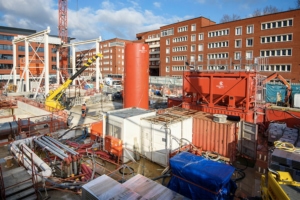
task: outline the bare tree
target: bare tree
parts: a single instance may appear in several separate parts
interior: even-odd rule
[[[260,16],[262,15],[261,11],[258,9],[256,9],[253,13],[252,15],[253,17]]]
[[[300,0],[296,0],[296,9],[299,9],[300,7]]]
[[[275,13],[279,12],[279,10],[275,7],[270,5],[271,6],[266,6],[263,10],[263,15]]]
[[[220,23],[223,23],[233,21],[241,19],[240,18],[240,16],[234,14],[231,16],[230,16],[226,14],[224,16],[223,14],[222,20],[221,18]]]

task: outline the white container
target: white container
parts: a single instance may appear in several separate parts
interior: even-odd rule
[[[123,143],[123,162],[125,163],[131,160],[136,160],[140,156],[138,156],[132,152],[136,151],[137,153],[141,153],[141,147],[142,139],[141,134],[142,130],[141,123],[141,118],[143,118],[156,115],[156,112],[138,108],[127,108],[123,109],[117,110],[107,112],[103,114],[103,129],[104,135],[109,135],[121,139]]]
[[[192,140],[192,125],[193,121],[192,117],[182,116],[170,114],[162,114],[154,117],[149,117],[142,120],[141,124],[143,128],[142,137],[142,154],[152,161],[159,164],[163,166],[167,166],[169,162],[169,154],[179,149],[181,140],[181,146],[189,144]]]
[[[295,94],[294,97],[293,101],[294,107],[295,108],[300,108],[300,94]]]

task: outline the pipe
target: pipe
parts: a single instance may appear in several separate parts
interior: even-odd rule
[[[32,151],[26,144],[32,144],[32,140],[36,137],[25,138],[27,139],[18,140],[13,142],[10,149],[13,152],[20,162],[22,162],[26,169],[33,170],[37,173],[37,165],[42,171],[37,174],[40,175],[35,178],[36,182],[40,182],[44,179],[42,178],[47,178],[51,176],[52,175],[52,171],[50,167]],[[24,155],[22,155],[19,148],[18,149],[18,145],[27,151],[30,157],[32,156],[32,159],[35,165],[34,169],[32,169],[31,164],[32,166],[31,160],[26,157],[26,155]],[[26,162],[23,161],[27,160],[26,161]],[[31,173],[30,171],[29,174]],[[23,156],[23,160],[22,158]]]
[[[48,146],[45,145],[39,141],[35,139],[34,141],[41,147],[46,149],[52,153],[57,156],[61,159],[63,160],[65,157],[52,149]]]
[[[54,154],[56,155],[63,160],[67,157],[69,156],[63,152],[59,151],[59,149],[56,149],[51,146],[51,144],[47,144],[45,141],[38,139],[33,140],[38,143],[36,144],[42,144],[43,146],[43,148],[47,148],[47,150],[48,150]],[[58,154],[60,155],[57,155]]]
[[[69,156],[64,152],[66,151],[64,151],[58,147],[53,143],[47,139],[42,137],[43,138],[39,138],[38,140],[43,142],[45,144],[50,147],[54,150],[58,152],[63,155],[65,155],[67,157]]]
[[[78,155],[78,153],[72,149],[63,144],[56,140],[48,136],[45,136],[46,138],[50,140],[54,143],[70,152],[71,153],[75,155]]]

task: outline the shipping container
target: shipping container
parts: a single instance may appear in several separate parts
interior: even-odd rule
[[[213,121],[213,115],[203,112],[199,112],[197,115],[193,116],[193,135],[192,142],[196,147],[200,148],[205,151],[210,151],[215,152],[225,157],[229,158],[231,162],[235,161],[237,152],[237,143],[239,122],[228,121],[228,119],[226,123],[218,123]]]
[[[103,114],[103,133],[105,133],[103,137],[107,135],[112,136],[116,138],[121,139],[123,143],[123,157],[122,159],[125,163],[133,159],[137,159],[137,155],[133,152],[141,153],[141,140],[142,142],[141,133],[142,129],[141,124],[141,119],[146,117],[155,116],[157,112],[143,109],[139,108],[131,107],[133,108],[126,108],[118,110],[110,111]]]
[[[272,122],[274,121],[278,122],[282,122],[286,123],[287,127],[292,127],[299,126],[300,122],[300,110],[298,109],[289,108],[285,107],[271,106],[273,107],[267,107],[265,113],[265,120],[267,124],[267,125]]]
[[[170,154],[177,150],[181,147],[191,143],[192,141],[192,117],[188,116],[181,115],[177,115],[170,113],[166,113],[155,116],[144,118],[141,123],[143,128],[142,137],[142,154],[152,161],[166,167],[169,163]]]

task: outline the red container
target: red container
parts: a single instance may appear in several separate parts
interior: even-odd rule
[[[176,97],[170,97],[169,99],[168,97],[168,101],[167,104],[168,102],[168,107],[180,106],[182,103],[182,98]]]
[[[149,93],[148,95],[149,87],[149,48],[148,44],[138,43],[130,43],[125,45],[125,61],[124,84],[124,90],[123,97],[124,101],[123,108],[136,107],[145,109],[149,109]]]
[[[205,151],[211,151],[219,153],[221,155],[230,159],[230,162],[234,162],[236,158],[236,153],[237,153],[236,149],[237,141],[238,123],[229,121],[225,123],[218,123],[213,121],[213,116],[207,113],[199,112],[197,115],[193,116],[193,137],[192,142],[195,146],[200,147]]]
[[[255,118],[254,113],[254,111],[252,110],[247,111],[249,112],[244,112],[241,110],[235,109],[237,110],[227,110],[226,108],[218,107],[211,108],[205,105],[197,105],[193,103],[183,102],[182,104],[182,108],[197,110],[213,114],[220,114],[229,115],[238,116],[243,120],[247,122],[254,123],[259,123],[264,122],[264,115],[263,113],[264,111],[260,109],[257,110],[258,112]]]
[[[242,111],[247,113],[250,109],[254,107],[253,100],[253,96],[255,96],[256,90],[256,82],[255,80],[256,76],[256,72],[220,72],[208,71],[201,72],[185,71],[183,78],[183,102],[188,102],[197,104],[201,103],[202,105],[206,104],[207,107],[212,108],[220,106],[228,110],[234,110],[239,109]]]
[[[267,108],[266,110],[266,114],[265,119],[267,124],[268,124],[272,121],[284,122],[288,125],[286,126],[289,127],[293,128],[300,125],[300,112],[295,109],[291,109],[283,107],[277,109],[275,108]]]
[[[93,123],[91,126],[91,134],[90,136],[92,140],[95,140],[97,136],[98,137],[99,137],[103,135],[103,121],[98,121],[100,122]]]

